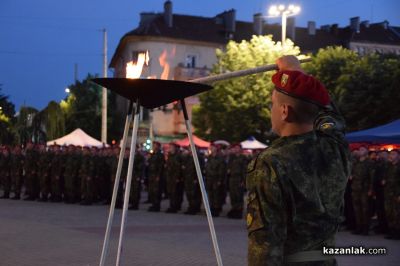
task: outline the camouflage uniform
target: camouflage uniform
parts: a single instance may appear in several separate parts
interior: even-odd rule
[[[38,166],[37,164],[38,160],[38,153],[36,149],[32,144],[28,144],[25,155],[24,167],[25,171],[25,186],[26,190],[25,192],[28,196],[25,200],[34,200],[38,198],[39,194]]]
[[[62,193],[63,175],[64,161],[64,157],[61,153],[59,147],[57,146],[58,147],[53,147],[51,151],[50,152],[52,159],[50,173],[50,185],[51,197],[51,201],[56,202],[60,202],[62,199]]]
[[[113,186],[114,182],[112,180],[116,173],[118,160],[118,156],[118,151],[116,156],[113,150],[109,149],[104,150],[104,147],[100,153],[98,158],[95,160],[97,161],[96,166],[96,175],[98,182],[96,188],[98,192],[101,203],[104,204],[110,202]]]
[[[228,218],[242,218],[243,206],[243,198],[244,190],[243,192],[244,182],[243,184],[245,178],[248,162],[245,156],[241,154],[231,154],[228,163],[227,168],[229,179],[229,194],[232,208],[228,214]]]
[[[372,179],[370,171],[371,169],[371,163],[369,159],[366,159],[362,161],[358,160],[353,164],[352,183],[352,195],[353,205],[356,223],[355,225],[356,227],[355,234],[368,234],[370,222],[370,216],[368,200],[368,192],[372,190]]]
[[[384,188],[382,184],[383,179],[387,176],[387,170],[389,167],[389,162],[383,159],[378,159],[375,163],[374,171],[373,176],[373,187],[374,193],[376,197],[375,206],[378,222],[377,233],[382,233],[386,232],[388,227],[387,222],[385,211],[384,198]]]
[[[93,202],[95,197],[94,192],[95,192],[93,176],[94,166],[94,162],[91,154],[90,153],[89,148],[85,147],[83,153],[81,157],[81,162],[79,170],[79,174],[81,194],[81,205],[91,205]]]
[[[348,148],[341,135],[332,130],[331,132],[312,131],[304,134],[282,137],[274,141],[271,146],[258,155],[248,166],[246,183],[248,192],[247,205],[248,253],[248,265],[335,265],[336,261],[321,255],[322,246],[335,246],[335,238],[343,208],[343,197],[350,168]],[[318,255],[317,261],[312,262],[304,258],[304,254],[300,251],[315,251]],[[293,263],[296,259],[304,263]]]
[[[184,214],[195,214],[200,212],[201,200],[202,200],[201,195],[200,187],[198,183],[198,180],[194,162],[191,153],[188,151],[182,158],[182,174],[184,178],[184,189],[189,205],[188,209]],[[204,169],[204,157],[198,152],[198,156],[201,169]]]
[[[219,154],[211,154],[208,158],[205,166],[205,170],[206,188],[210,204],[211,211],[213,216],[219,216],[219,214],[222,210],[222,208],[225,198],[224,186],[226,178],[226,165],[224,157]]]
[[[133,210],[137,210],[139,206],[141,191],[141,186],[142,178],[145,166],[145,161],[144,157],[140,152],[136,150],[136,152],[134,160],[133,172],[130,194],[130,202],[131,206],[128,208]]]
[[[14,191],[15,195],[14,195],[13,199],[20,199],[21,192],[23,181],[23,171],[24,157],[23,155],[20,147],[15,147],[12,151],[10,161],[11,159],[11,178],[12,186],[14,187]]]
[[[10,196],[11,186],[10,165],[10,154],[7,148],[4,148],[1,153],[0,156],[0,183],[3,187],[3,194],[2,198],[9,198]]]
[[[387,172],[387,176],[385,180],[384,190],[385,198],[385,211],[387,219],[389,230],[389,238],[393,238],[400,239],[400,200],[399,202],[400,196],[400,161],[394,164],[390,162]]]
[[[148,179],[149,184],[148,188],[150,201],[152,205],[149,209],[149,211],[160,211],[161,191],[161,185],[160,181],[163,174],[164,166],[164,155],[159,151],[151,154],[148,160]]]
[[[81,157],[79,152],[74,147],[68,146],[68,150],[66,156],[64,175],[64,199],[66,203],[74,203],[80,199],[79,190],[80,192],[80,181],[78,176],[80,167],[80,161]]]
[[[180,195],[183,190],[183,182],[181,168],[181,156],[177,151],[173,153],[169,153],[168,158],[165,165],[165,171],[167,183],[167,188],[168,196],[170,201],[170,205],[167,211],[171,213],[176,213],[181,208],[182,200],[181,202],[182,197]]]
[[[40,199],[42,201],[47,201],[50,191],[50,176],[49,174],[51,167],[52,158],[50,153],[46,151],[46,147],[42,145],[39,149],[38,168],[38,175],[40,191],[41,196]]]
[[[116,178],[116,174],[118,165],[118,161],[119,153],[115,152],[112,156],[104,157],[104,154],[101,158],[103,161],[102,165],[106,164],[108,166],[110,174],[110,183],[108,195],[109,195],[108,201],[110,201],[111,196],[112,196]],[[120,185],[119,185],[117,197],[117,201],[116,206],[118,207],[122,207],[122,198],[121,200],[119,189],[120,191]],[[123,177],[123,173],[121,171],[121,175],[120,182]],[[124,166],[126,164],[125,160],[124,162]]]

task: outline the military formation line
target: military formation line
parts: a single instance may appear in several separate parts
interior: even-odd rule
[[[349,180],[345,195],[345,214],[347,227],[356,234],[368,235],[372,229],[377,233],[386,235],[386,238],[393,239],[400,239],[400,158],[398,150],[393,150],[389,152],[385,150],[381,151],[368,151],[365,146],[353,151],[352,175]],[[372,218],[377,218],[377,223],[373,228],[371,222]]]
[[[18,199],[72,203],[79,203],[83,205],[100,204],[110,204],[120,151],[120,147],[94,148],[69,146],[61,147],[57,145],[50,146],[29,144],[23,149],[19,146],[10,147],[2,146],[0,156],[0,182],[3,192],[2,198]],[[140,203],[150,203],[148,210],[156,212],[160,211],[160,204],[162,199],[169,199],[169,207],[166,212],[173,213],[180,212],[185,195],[188,202],[188,209],[182,210],[186,214],[196,214],[200,212],[202,200],[194,163],[190,150],[171,144],[167,152],[162,152],[160,143],[154,141],[152,152],[147,152],[137,149],[135,156],[130,196],[129,209],[134,210],[138,209]],[[231,208],[227,216],[238,219],[242,218],[243,212],[244,182],[249,156],[243,154],[240,145],[235,145],[223,151],[217,145],[212,145],[209,150],[198,153],[213,216],[219,216],[229,194]],[[129,158],[129,149],[126,150],[118,192],[116,207],[121,209]],[[143,191],[147,191],[147,199],[141,198]]]

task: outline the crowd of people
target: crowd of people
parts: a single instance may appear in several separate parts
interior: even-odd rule
[[[118,146],[104,148],[51,145],[47,147],[45,145],[28,143],[24,149],[20,146],[2,146],[0,150],[0,182],[3,198],[73,203],[79,203],[83,205],[100,204],[109,204],[111,200],[120,151]],[[364,146],[352,152],[353,158],[352,174],[349,180],[345,195],[345,224],[353,233],[367,235],[372,230],[392,239],[400,239],[400,155],[398,150],[369,151]],[[169,200],[168,213],[176,213],[180,211],[185,196],[189,207],[183,212],[186,214],[198,214],[201,210],[202,200],[195,167],[190,149],[170,144],[168,150],[162,150],[160,143],[154,141],[152,152],[146,152],[138,148],[135,155],[129,205],[129,209],[136,211],[141,203],[151,204],[147,211],[159,212],[162,199]],[[246,169],[252,155],[244,154],[239,144],[223,149],[217,145],[212,145],[209,149],[199,152],[198,156],[206,187],[212,215],[219,216],[229,194],[231,208],[227,215],[230,218],[242,219]],[[129,148],[125,153],[120,182],[118,189],[116,207],[121,209],[122,205],[128,167]],[[377,220],[377,226],[371,227],[371,220],[374,216]],[[147,198],[142,198],[142,191],[147,191]]]
[[[2,146],[0,150],[0,182],[3,198],[31,200],[72,203],[79,203],[83,205],[100,204],[110,204],[117,170],[120,149],[118,146],[101,148],[78,147],[71,145],[67,146],[35,144],[29,143],[23,148],[19,146]],[[202,199],[194,162],[190,149],[180,147],[172,143],[167,150],[163,150],[160,143],[154,141],[152,152],[146,152],[138,147],[135,154],[129,204],[129,209],[135,210],[139,208],[139,204],[150,203],[149,211],[159,212],[162,199],[169,199],[168,213],[175,213],[180,212],[185,195],[188,202],[188,209],[182,211],[186,214],[196,214],[200,212]],[[219,145],[211,145],[210,149],[200,151],[198,155],[213,216],[219,216],[229,194],[231,208],[227,215],[230,218],[240,219],[243,215],[244,182],[249,156],[243,153],[239,144],[222,150]],[[120,182],[118,188],[116,207],[121,209],[128,168],[129,148],[125,153]],[[147,198],[142,198],[142,191],[147,191]]]
[[[385,150],[379,151],[370,151],[365,147],[361,147],[352,152],[353,161],[352,166],[352,174],[349,180],[345,195],[345,214],[347,227],[356,234],[368,235],[371,229],[380,234],[385,234],[388,239],[400,239],[400,156],[398,150],[392,150],[389,152]],[[377,225],[372,228],[371,223],[371,217],[377,218]]]

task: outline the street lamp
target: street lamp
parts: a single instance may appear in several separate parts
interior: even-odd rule
[[[298,6],[294,5],[290,5],[286,7],[285,5],[274,5],[269,8],[269,15],[273,17],[277,17],[281,16],[282,18],[282,46],[283,48],[285,44],[286,34],[286,23],[287,17],[296,15],[300,12],[301,8]]]
[[[68,95],[70,93],[70,89],[68,88],[66,88],[65,91]]]

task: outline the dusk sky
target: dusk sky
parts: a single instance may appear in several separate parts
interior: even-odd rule
[[[66,97],[65,88],[74,82],[74,65],[78,63],[78,79],[84,79],[88,73],[95,74],[102,74],[102,28],[106,28],[108,32],[108,60],[110,60],[121,37],[127,32],[138,26],[140,12],[162,12],[164,0],[133,1],[129,0],[108,1],[104,0],[0,0],[0,82],[3,94],[10,96],[10,100],[16,105],[17,112],[22,104],[42,109],[52,100],[59,101]],[[227,10],[234,8],[237,12],[237,19],[243,21],[252,21],[254,13],[260,12],[266,15],[269,6],[277,3],[301,5],[302,11],[296,18],[296,25],[305,27],[308,20],[316,21],[318,27],[325,24],[338,23],[340,27],[348,25],[350,17],[359,16],[361,21],[368,20],[373,23],[388,20],[390,25],[400,26],[400,0],[301,0],[291,1],[249,0],[245,1],[233,0],[228,1],[208,0],[197,1],[181,0],[173,0],[173,13],[210,17]],[[277,23],[280,19],[267,19],[271,23]],[[112,71],[107,74],[112,77]]]

